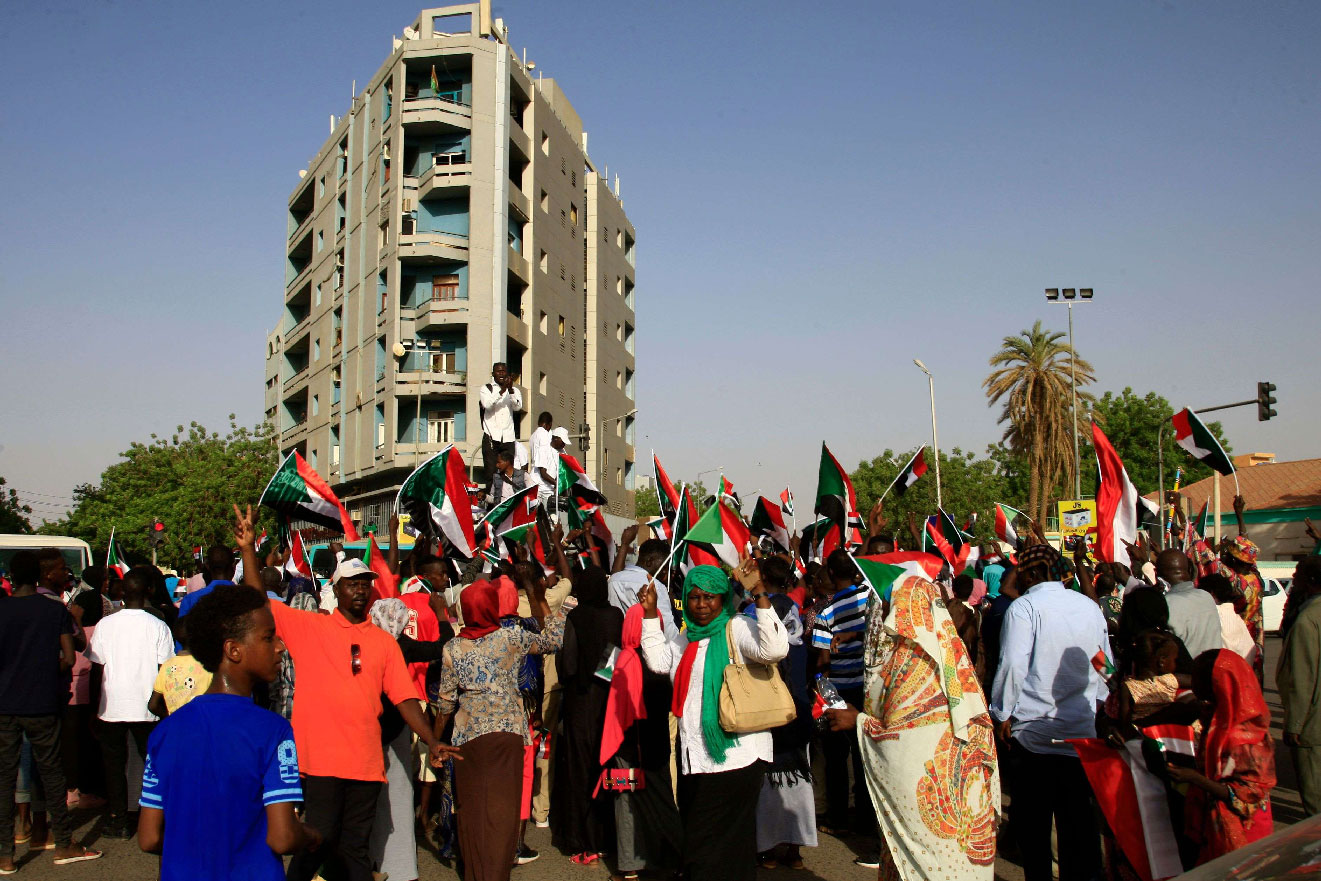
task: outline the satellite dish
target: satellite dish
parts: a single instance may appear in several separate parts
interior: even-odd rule
[[[406,355],[406,350],[400,342],[396,342],[392,348],[393,353],[396,358],[402,358]]]

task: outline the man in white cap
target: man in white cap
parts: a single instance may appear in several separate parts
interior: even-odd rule
[[[383,693],[428,748],[430,758],[439,759],[445,752],[421,710],[421,695],[405,663],[398,643],[367,617],[375,573],[359,559],[345,558],[337,564],[332,580],[337,607],[330,615],[296,610],[279,603],[268,603],[276,620],[276,628],[296,666],[297,678],[292,717],[306,811],[304,821],[321,833],[322,844],[314,850],[294,855],[286,876],[293,881],[310,881],[324,861],[333,854],[341,858],[350,881],[370,881],[372,875],[369,840],[381,785],[386,781],[379,719]],[[239,515],[234,533],[243,556],[246,585],[262,590],[251,508]]]

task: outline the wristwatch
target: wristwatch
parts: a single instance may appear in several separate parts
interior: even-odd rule
[[[758,600],[763,597],[769,598],[770,595],[769,592],[764,591],[760,591],[755,593],[749,594],[749,598],[752,602],[756,602]]]

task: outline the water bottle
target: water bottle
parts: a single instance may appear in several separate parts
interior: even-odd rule
[[[814,709],[814,715],[820,728],[824,730],[828,725],[828,721],[825,715],[825,710],[845,708],[847,705],[834,684],[822,674],[817,673],[815,687],[817,694]]]

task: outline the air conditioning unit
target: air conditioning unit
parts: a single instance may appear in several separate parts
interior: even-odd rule
[[[403,201],[403,213],[410,213],[413,209],[413,201],[409,198],[405,198]]]

